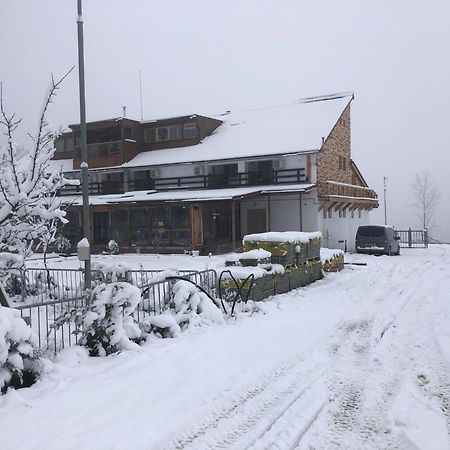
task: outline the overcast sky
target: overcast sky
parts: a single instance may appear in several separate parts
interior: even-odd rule
[[[383,176],[388,177],[387,200],[389,222],[398,228],[417,227],[420,223],[414,214],[412,184],[416,173],[428,170],[439,185],[441,196],[435,236],[450,241],[450,0],[175,0],[83,0],[86,65],[87,121],[119,116],[126,104],[128,117],[140,120],[139,70],[142,74],[144,119],[194,113],[207,114],[285,103],[304,97],[351,90],[356,94],[352,109],[352,155],[370,186],[378,191],[381,207],[372,214],[372,222],[383,223]],[[18,137],[23,143],[27,132],[34,131],[51,72],[60,77],[77,62],[76,0],[0,0],[0,73],[6,107],[23,118],[23,127]],[[61,88],[49,114],[51,125],[57,127],[79,122],[78,79],[75,71]]]

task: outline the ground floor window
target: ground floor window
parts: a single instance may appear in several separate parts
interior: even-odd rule
[[[116,241],[119,245],[159,247],[164,246],[185,247],[191,244],[190,205],[184,205],[126,206],[114,205],[105,210],[92,212],[93,223],[92,228],[93,245],[105,244],[110,240]]]

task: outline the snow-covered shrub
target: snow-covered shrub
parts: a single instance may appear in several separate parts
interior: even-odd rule
[[[109,283],[114,282],[130,282],[130,266],[126,263],[115,261],[111,261],[109,258],[104,260],[96,260],[92,262],[92,270],[94,270],[93,279],[96,280]]]
[[[121,350],[134,348],[138,345],[132,341],[139,339],[142,333],[132,315],[140,300],[140,292],[138,288],[128,283],[118,282],[119,283],[101,284],[93,289],[88,300],[88,306],[73,308],[55,321],[56,327],[68,322],[75,322],[76,328],[74,333],[81,334],[79,344],[88,348],[91,356],[105,356]]]
[[[23,257],[19,255],[6,252],[0,252],[0,281],[4,287],[7,293],[11,296],[15,296],[20,295],[22,291],[22,287],[21,274],[20,270],[23,266],[24,262]]]
[[[12,387],[16,388],[29,386],[34,383],[40,371],[41,362],[36,349],[31,329],[20,316],[17,310],[0,306],[0,392],[5,393],[8,387]]]
[[[141,321],[140,325],[145,335],[154,334],[163,338],[172,337],[176,337],[181,331],[191,327],[206,325],[213,323],[222,324],[226,322],[221,311],[207,295],[199,290],[194,284],[181,280],[176,282],[173,286],[169,305],[169,309],[162,314],[154,316],[148,316]]]
[[[60,235],[56,238],[55,242],[56,248],[59,253],[65,253],[65,254],[69,253],[72,246],[71,242],[67,238],[62,235]]]
[[[118,254],[119,252],[119,245],[116,241],[112,240],[110,240],[107,246],[110,253],[111,254]]]

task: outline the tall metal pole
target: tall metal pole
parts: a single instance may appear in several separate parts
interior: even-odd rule
[[[82,212],[83,218],[83,237],[89,241],[90,228],[89,207],[89,185],[87,141],[86,125],[85,98],[84,60],[83,30],[82,7],[81,0],[77,0],[78,12],[77,19],[78,41],[79,84],[80,116],[80,129],[81,157],[82,161],[80,165],[81,169],[82,194],[83,202]],[[85,276],[85,288],[89,289],[91,286],[91,262],[90,257],[84,262]]]
[[[386,185],[387,177],[383,177],[384,193],[384,224],[387,225],[387,210],[386,193],[387,187]]]

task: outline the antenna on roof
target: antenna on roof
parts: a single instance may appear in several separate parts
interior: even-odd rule
[[[142,83],[141,70],[139,70],[139,79],[140,97],[140,111],[141,123],[143,120],[143,110],[142,93]]]

